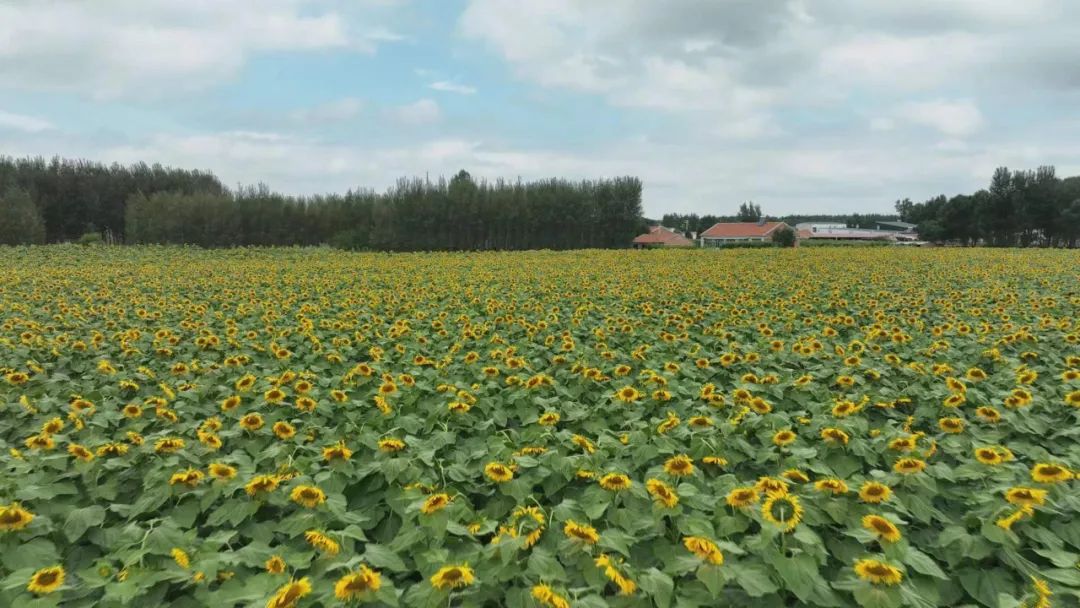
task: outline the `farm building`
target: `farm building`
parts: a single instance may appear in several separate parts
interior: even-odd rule
[[[699,238],[702,247],[714,247],[736,242],[754,241],[758,242],[771,241],[773,236],[778,229],[788,225],[783,222],[760,222],[747,222],[717,223],[708,229],[702,232]]]
[[[673,229],[662,226],[652,226],[648,233],[637,236],[633,241],[634,248],[656,248],[679,247],[692,247],[694,242]]]
[[[880,230],[909,233],[913,233],[916,231],[917,225],[912,223],[900,221],[878,221],[876,224],[877,229]]]
[[[797,224],[797,235],[800,240],[837,240],[860,241],[900,241],[917,240],[917,236],[914,232],[899,227],[887,230],[883,229],[851,228],[842,224],[806,222]],[[901,222],[890,222],[898,224],[905,224]]]

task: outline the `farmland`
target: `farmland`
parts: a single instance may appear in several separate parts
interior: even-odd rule
[[[313,249],[234,249],[51,246],[0,250],[0,606],[335,606],[351,602],[419,606],[1076,606],[1080,596],[1080,257],[1075,251],[893,248],[700,251],[600,251],[457,254],[372,254]]]

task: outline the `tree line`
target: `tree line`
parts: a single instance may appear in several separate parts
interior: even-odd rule
[[[951,242],[963,245],[1076,247],[1080,242],[1080,177],[1057,178],[1054,166],[1044,166],[1034,170],[1010,170],[1004,166],[995,170],[988,188],[969,194],[961,194],[948,198],[942,194],[917,204],[907,198],[897,201],[895,207],[902,220],[917,224],[920,238],[937,242]]]
[[[677,229],[687,234],[699,234],[719,222],[753,222],[762,219],[769,221],[781,221],[793,227],[799,223],[808,222],[840,224],[853,228],[875,228],[878,221],[894,221],[900,218],[895,214],[794,214],[775,216],[764,214],[759,206],[751,202],[742,204],[738,212],[733,215],[707,215],[670,213],[663,215],[660,221],[662,225]]]
[[[476,181],[464,170],[449,180],[401,179],[383,194],[368,190],[308,197],[285,196],[262,186],[227,189],[211,173],[144,165],[106,165],[85,161],[0,158],[0,244],[60,242],[100,233],[118,242],[190,244],[211,247],[330,244],[342,248],[396,251],[624,247],[643,229],[640,180],[630,177],[575,182],[559,179],[532,181]]]

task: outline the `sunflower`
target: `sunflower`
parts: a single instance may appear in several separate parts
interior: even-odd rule
[[[314,412],[317,406],[317,402],[310,397],[302,396],[295,400],[295,406],[299,411],[307,413]]]
[[[47,434],[37,434],[26,439],[25,444],[28,449],[35,450],[51,450],[55,447],[55,443],[52,437]]]
[[[807,483],[811,480],[806,473],[798,469],[789,469],[780,474],[782,478],[794,483]]]
[[[129,446],[125,444],[113,442],[114,443],[108,443],[98,447],[95,454],[99,457],[106,457],[121,456],[127,453]]]
[[[795,529],[801,521],[804,511],[797,496],[782,494],[775,494],[768,497],[762,506],[762,515],[765,520],[778,526],[784,532],[789,532]]]
[[[211,463],[208,468],[209,475],[216,479],[224,481],[229,480],[235,477],[237,473],[236,468],[227,464],[221,463]]]
[[[614,583],[619,589],[621,595],[631,595],[636,592],[637,587],[636,583],[622,574],[616,567],[616,563],[606,554],[602,554],[594,560],[594,564],[599,568],[603,568],[605,576]]]
[[[326,495],[319,487],[304,485],[299,485],[292,490],[290,494],[290,499],[294,502],[310,509],[315,508],[326,501]]]
[[[653,497],[655,501],[667,508],[673,508],[679,503],[679,498],[675,490],[662,481],[657,479],[649,479],[646,483],[646,488],[649,494]]]
[[[914,458],[902,458],[896,462],[893,466],[894,471],[901,474],[908,475],[923,472],[926,467],[926,462],[922,460]]]
[[[279,588],[267,603],[265,608],[294,608],[299,600],[303,597],[311,593],[312,587],[308,577],[304,577],[298,580],[292,579],[287,583]]]
[[[992,423],[996,423],[1001,420],[1001,415],[999,411],[992,407],[987,406],[983,406],[976,409],[976,415],[985,422]]]
[[[287,565],[283,558],[279,555],[273,555],[263,564],[267,573],[275,575],[284,573],[287,567]]]
[[[899,541],[902,537],[898,528],[890,521],[884,517],[877,515],[870,514],[863,517],[861,522],[863,528],[872,532],[880,539],[891,543]]]
[[[981,447],[975,449],[974,453],[976,458],[980,463],[993,466],[999,465],[1005,461],[1005,459],[1001,453],[996,449],[991,447]]]
[[[620,473],[608,473],[601,477],[598,483],[603,489],[611,491],[620,491],[627,490],[632,486],[632,482],[629,477]]]
[[[958,434],[964,431],[965,421],[961,418],[951,417],[947,417],[939,419],[938,424],[939,427],[943,432],[951,434]]]
[[[94,454],[84,446],[77,444],[69,444],[67,450],[70,455],[84,462],[88,462],[94,459]]]
[[[511,468],[504,464],[496,462],[491,462],[484,466],[484,474],[491,480],[497,483],[504,483],[513,479],[514,474]]]
[[[967,392],[967,387],[962,380],[960,380],[954,377],[946,377],[946,386],[949,391],[955,394],[963,394]]]
[[[0,508],[0,531],[4,532],[21,530],[30,524],[35,517],[33,513],[21,507],[19,503],[14,503]]]
[[[888,500],[892,493],[891,489],[886,485],[872,481],[867,481],[861,487],[859,491],[859,497],[862,502],[873,504],[878,504]]]
[[[379,572],[369,568],[366,564],[361,564],[359,569],[342,577],[335,583],[334,590],[336,600],[349,601],[360,599],[371,593],[377,592],[381,587],[381,576]]]
[[[995,525],[1005,530],[1011,530],[1012,526],[1023,519],[1034,516],[1034,507],[1030,505],[1021,505],[1014,512],[995,521]]]
[[[340,461],[346,461],[350,459],[352,455],[352,451],[345,446],[344,441],[339,441],[338,443],[323,447],[323,459],[329,462]]]
[[[51,593],[55,591],[63,585],[65,578],[65,573],[64,568],[60,565],[52,566],[40,569],[33,573],[27,586],[27,590],[38,595],[43,595]]]
[[[185,441],[181,438],[161,438],[155,444],[155,453],[173,453],[185,447]]]
[[[271,475],[258,475],[250,480],[244,487],[245,491],[248,495],[253,497],[271,492],[277,489],[279,482],[278,477]]]
[[[64,426],[64,421],[59,417],[54,417],[43,424],[41,431],[42,434],[49,435],[60,433]]]
[[[693,428],[700,429],[708,428],[714,426],[714,422],[713,419],[707,416],[693,416],[688,421],[688,425]]]
[[[248,431],[256,431],[260,429],[264,426],[264,420],[260,414],[256,413],[251,413],[242,417],[239,421],[239,425],[244,429]]]
[[[427,497],[420,508],[422,514],[429,515],[445,508],[452,501],[452,497],[445,493],[436,493]]]
[[[706,465],[721,467],[725,466],[729,463],[725,458],[718,456],[714,455],[710,455],[702,458],[702,463]]]
[[[797,435],[792,430],[786,429],[773,434],[772,441],[776,446],[786,446],[792,443],[797,439]]]
[[[1080,390],[1076,390],[1067,394],[1064,398],[1064,402],[1068,405],[1074,407],[1080,407]]]
[[[896,451],[902,451],[907,452],[912,451],[917,447],[918,435],[912,435],[905,437],[900,437],[892,440],[889,444],[889,449]]]
[[[226,412],[231,411],[237,408],[241,403],[241,397],[236,395],[232,395],[221,401],[220,405],[220,409]]]
[[[1048,484],[1057,483],[1068,481],[1074,477],[1074,474],[1067,468],[1061,465],[1048,463],[1037,463],[1031,470],[1031,477],[1035,482]]]
[[[334,556],[338,554],[340,550],[340,545],[333,539],[319,531],[315,530],[308,530],[305,534],[305,538],[306,542],[316,549],[330,556]]]
[[[1010,503],[1016,505],[1044,505],[1048,492],[1045,490],[1023,487],[1013,487],[1005,491],[1004,495],[1006,500]]]
[[[286,395],[280,388],[274,387],[264,392],[263,396],[265,401],[272,404],[281,403],[285,399]]]
[[[616,399],[625,403],[633,403],[641,398],[641,394],[637,389],[632,386],[625,386],[616,391],[615,396]]]
[[[943,402],[943,406],[951,408],[958,407],[966,402],[966,398],[965,394],[959,393],[955,393],[946,398]]]
[[[767,495],[786,495],[789,490],[789,484],[783,479],[763,476],[759,478],[754,487],[758,491]]]
[[[570,602],[564,597],[559,595],[549,586],[545,584],[539,584],[532,587],[531,592],[532,597],[541,605],[551,608],[570,608]]]
[[[172,485],[185,485],[192,488],[196,487],[202,481],[204,474],[197,469],[192,469],[190,468],[183,471],[175,473],[170,477],[169,484]]]
[[[741,487],[731,490],[726,496],[726,501],[729,506],[736,508],[747,508],[757,503],[760,499],[759,492],[753,487]]]
[[[440,568],[430,579],[432,586],[436,589],[440,590],[455,589],[471,585],[475,582],[475,576],[472,568],[466,565],[450,565]]]
[[[584,524],[580,524],[568,519],[563,529],[565,535],[572,540],[577,541],[590,545],[596,544],[599,540],[599,535],[594,527]]]
[[[722,565],[724,560],[723,554],[714,542],[706,538],[695,536],[688,536],[683,539],[684,547],[693,554],[710,564],[717,565]]]
[[[972,381],[977,382],[984,380],[988,377],[986,373],[982,369],[975,367],[968,369],[965,375],[967,379]]]
[[[849,490],[848,485],[842,480],[835,478],[828,478],[826,479],[821,479],[814,484],[816,490],[825,493],[831,493],[835,495],[841,495],[847,493]]]
[[[755,412],[761,415],[769,414],[772,410],[772,405],[762,398],[760,397],[754,397],[750,402],[749,407]]]
[[[830,427],[822,429],[821,434],[821,438],[827,443],[832,443],[844,445],[847,445],[849,441],[849,437],[847,433],[839,429]]]
[[[693,460],[687,455],[676,455],[666,460],[663,466],[665,472],[672,476],[678,477],[687,476],[693,474],[695,468],[693,464]]]
[[[872,559],[862,559],[857,561],[854,566],[854,570],[859,577],[876,585],[880,584],[889,585],[897,585],[903,580],[903,574],[899,569],[884,562]]]
[[[188,569],[190,566],[190,558],[187,552],[180,548],[175,547],[169,552],[178,566],[183,569]]]
[[[681,420],[673,412],[669,411],[666,419],[657,426],[657,433],[663,435],[675,428],[680,424]]]
[[[294,426],[284,421],[277,421],[272,427],[272,431],[277,438],[284,441],[296,436],[296,430]]]
[[[560,414],[553,412],[547,412],[539,417],[538,422],[541,426],[553,426],[559,422],[560,418]]]

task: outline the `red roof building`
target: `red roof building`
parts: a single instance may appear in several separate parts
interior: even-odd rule
[[[731,223],[717,223],[700,234],[701,246],[719,246],[729,242],[744,241],[770,241],[774,233],[778,228],[788,226],[783,222],[735,222]]]
[[[651,226],[649,232],[638,236],[633,241],[634,248],[684,247],[693,247],[693,242],[674,230],[661,226]]]

